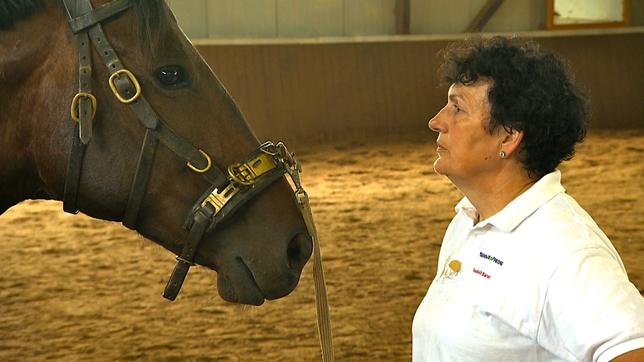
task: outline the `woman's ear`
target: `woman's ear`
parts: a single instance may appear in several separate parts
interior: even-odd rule
[[[519,152],[520,146],[522,140],[524,135],[524,131],[520,131],[513,128],[502,129],[502,134],[501,151],[503,151],[506,157],[511,155],[516,152]]]

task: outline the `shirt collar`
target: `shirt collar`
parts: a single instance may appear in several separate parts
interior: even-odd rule
[[[513,200],[503,209],[491,217],[475,226],[478,227],[483,227],[487,225],[492,225],[505,232],[509,232],[516,228],[519,224],[540,207],[555,196],[566,191],[561,184],[561,172],[557,170],[544,176],[527,190]],[[455,207],[456,212],[463,212],[475,223],[479,216],[478,211],[465,196]]]

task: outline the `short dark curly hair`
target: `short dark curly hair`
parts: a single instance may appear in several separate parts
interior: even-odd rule
[[[520,150],[521,160],[530,177],[537,179],[553,171],[562,161],[571,159],[574,154],[575,144],[585,139],[588,110],[588,98],[576,86],[564,61],[555,54],[540,50],[538,44],[533,41],[523,41],[517,38],[508,38],[498,36],[486,39],[478,38],[452,43],[442,51],[444,60],[438,72],[450,84],[460,83],[466,85],[474,83],[480,79],[490,79],[492,83],[488,94],[491,110],[491,118],[486,130],[491,133],[499,127],[503,127],[507,130],[523,131],[524,135]]]

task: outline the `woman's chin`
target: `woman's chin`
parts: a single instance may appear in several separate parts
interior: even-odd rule
[[[434,163],[433,167],[435,172],[440,175],[445,175],[446,171],[444,163],[444,160],[441,160],[440,156]]]

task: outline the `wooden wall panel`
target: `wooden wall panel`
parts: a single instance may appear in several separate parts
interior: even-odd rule
[[[644,65],[644,46],[644,30],[639,33],[610,36],[605,35],[568,38],[549,37],[537,39],[542,46],[547,49],[554,49],[559,54],[566,58],[580,84],[585,88],[591,99],[591,114],[590,125],[599,128],[644,128]]]

